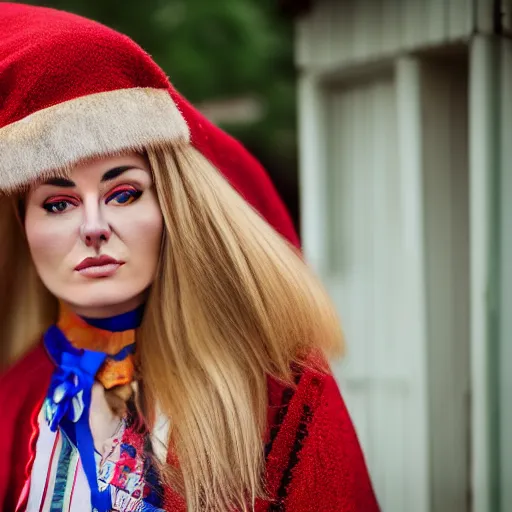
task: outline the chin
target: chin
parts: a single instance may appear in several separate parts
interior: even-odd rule
[[[141,305],[145,300],[147,287],[129,288],[124,288],[118,283],[114,284],[105,280],[106,281],[97,283],[99,286],[88,285],[86,289],[77,290],[72,293],[63,293],[59,297],[66,302],[79,314],[83,316],[98,317],[105,317],[112,316],[132,310]]]

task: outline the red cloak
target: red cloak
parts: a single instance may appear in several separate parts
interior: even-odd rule
[[[377,512],[379,508],[370,481],[364,459],[351,421],[333,376],[313,370],[303,370],[296,388],[285,387],[272,378],[268,382],[268,426],[266,440],[266,481],[269,499],[256,502],[256,512]],[[37,420],[54,367],[43,346],[41,343],[0,379],[0,408],[2,415],[0,426],[0,507],[3,512],[14,512],[30,475],[38,433]],[[174,512],[185,512],[183,498],[167,488],[165,509]]]

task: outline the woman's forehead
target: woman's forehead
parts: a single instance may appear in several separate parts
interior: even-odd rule
[[[92,171],[105,172],[111,169],[119,167],[134,167],[149,171],[149,164],[147,158],[139,153],[135,152],[128,152],[120,155],[95,157],[95,158],[83,161],[70,168],[67,174],[68,178],[86,171]]]

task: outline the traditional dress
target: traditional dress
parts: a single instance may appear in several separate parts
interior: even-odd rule
[[[162,510],[163,494],[152,459],[150,435],[138,421],[133,399],[129,400],[127,412],[118,420],[111,412],[104,398],[103,390],[134,383],[135,328],[139,327],[142,316],[142,309],[101,320],[81,319],[62,305],[59,322],[44,334],[43,343],[46,351],[56,367],[38,419],[39,432],[32,471],[18,507],[27,506],[28,510],[54,510],[79,511],[92,500],[93,509],[103,512],[118,511]],[[99,446],[95,446],[90,422],[101,431],[116,430]]]
[[[263,169],[240,144],[210,123],[175,91],[164,72],[131,39],[90,20],[55,10],[18,4],[1,3],[0,16],[0,202],[9,194],[57,169],[68,168],[88,158],[153,147],[189,144],[207,158],[272,226],[295,246],[299,245],[289,217]],[[95,446],[93,432],[105,411],[104,391],[113,385],[130,384],[135,378],[137,314],[111,319],[107,326],[61,312],[60,318],[27,353],[0,377],[0,505],[2,512],[42,511],[133,510],[160,510],[180,512],[187,510],[182,494],[163,484],[157,469],[157,458],[177,463],[171,446],[159,453],[154,438],[165,439],[167,417],[150,433],[142,422],[132,402],[101,446]],[[330,374],[310,369],[296,371],[296,386],[288,387],[268,376],[268,425],[261,442],[265,449],[265,488],[268,498],[257,501],[255,511],[306,512],[376,512],[378,507],[357,438],[336,383]],[[4,239],[0,250],[14,250]]]
[[[268,427],[264,440],[266,459],[265,480],[269,499],[257,501],[255,511],[263,512],[375,512],[379,510],[355,432],[337,385],[332,376],[311,370],[297,374],[297,388],[289,388],[270,378],[268,382]],[[88,483],[80,467],[79,454],[67,443],[50,434],[40,415],[56,368],[42,342],[0,380],[0,406],[3,413],[0,441],[0,506],[3,511],[92,510],[86,506]],[[163,510],[171,512],[186,512],[182,497],[172,489],[160,486],[157,475],[145,461],[149,460],[141,447],[148,446],[143,433],[134,431],[132,422],[126,421],[112,439],[112,455],[105,456],[104,471],[97,457],[99,490],[109,488],[116,510],[132,510],[123,507],[126,502],[140,507],[133,510]],[[52,464],[53,472],[49,471],[49,459],[38,455],[39,447],[47,454],[52,441],[55,447],[52,462],[66,449],[66,485],[56,494],[54,473],[59,465]],[[44,479],[48,493],[66,507],[54,508],[34,497],[41,496],[41,484]],[[39,507],[31,505],[31,497]]]

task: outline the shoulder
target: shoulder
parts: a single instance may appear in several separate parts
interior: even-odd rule
[[[36,432],[36,418],[45,396],[53,370],[53,364],[47,355],[42,343],[40,343],[0,376],[0,410],[1,414],[0,429],[0,510],[14,510],[15,503],[20,494],[25,481],[27,464],[33,452],[34,431]]]
[[[377,512],[378,507],[367,470],[365,460],[352,422],[336,381],[330,372],[306,368],[297,375],[297,386],[289,388],[282,387],[282,404],[273,416],[267,448],[267,472],[270,494],[285,503],[287,509],[300,511],[321,510],[337,512]],[[270,383],[269,390],[277,395],[278,383]]]
[[[0,410],[16,408],[18,402],[26,402],[30,396],[37,398],[46,392],[54,366],[40,341],[36,346],[27,353],[18,361],[4,372],[0,377]]]
[[[280,423],[286,419],[289,420],[288,413],[295,410],[311,418],[329,408],[339,412],[346,413],[346,409],[337,384],[327,367],[324,372],[315,368],[305,367],[295,372],[294,385],[285,384],[273,378],[269,378],[268,382],[269,396],[269,421],[273,424]]]

